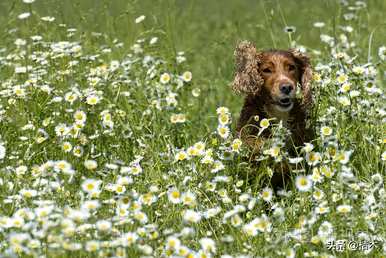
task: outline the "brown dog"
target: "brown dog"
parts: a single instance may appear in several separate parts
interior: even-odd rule
[[[303,143],[311,140],[313,134],[311,129],[306,127],[306,122],[312,102],[312,96],[310,84],[312,77],[312,71],[309,58],[301,52],[291,49],[287,51],[281,50],[269,50],[260,52],[249,42],[241,42],[237,47],[235,51],[236,65],[236,72],[233,84],[233,89],[238,93],[242,93],[246,95],[244,103],[237,126],[237,132],[242,140],[253,149],[254,153],[258,152],[265,138],[270,137],[269,129],[257,138],[258,130],[258,122],[254,120],[254,116],[258,116],[260,120],[264,118],[276,118],[277,121],[282,120],[284,126],[290,130],[292,142],[295,146],[301,146]],[[299,89],[302,93],[302,100],[296,99],[296,93]]]

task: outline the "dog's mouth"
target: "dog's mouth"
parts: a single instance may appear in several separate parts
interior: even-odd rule
[[[292,109],[293,105],[293,103],[291,99],[287,97],[288,98],[282,98],[275,103],[279,110],[282,111],[288,111]]]
[[[278,103],[279,105],[285,108],[289,107],[292,103],[293,102],[289,99],[291,98],[283,98],[279,100]]]

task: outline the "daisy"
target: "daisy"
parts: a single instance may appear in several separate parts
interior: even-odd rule
[[[345,83],[348,79],[348,76],[347,75],[342,73],[343,74],[338,75],[338,77],[336,79],[337,82],[341,84]]]
[[[99,188],[102,182],[101,180],[90,179],[86,179],[82,184],[82,186],[81,186],[83,190],[84,191],[89,194],[91,194],[95,192],[99,191]]]
[[[190,82],[192,79],[192,73],[189,71],[187,71],[183,73],[182,78],[184,82]]]
[[[171,250],[178,250],[180,248],[181,244],[181,242],[177,237],[173,236],[169,236],[166,240],[166,249]]]
[[[192,223],[198,223],[201,219],[201,215],[200,213],[193,210],[188,209],[183,212],[183,217],[184,221]]]
[[[6,148],[2,145],[4,144],[0,143],[0,161],[2,158],[3,160],[6,154]]]
[[[359,75],[363,74],[365,71],[365,69],[361,66],[354,66],[352,70],[354,74]]]
[[[163,73],[160,77],[160,82],[163,84],[167,84],[171,79],[170,75],[167,73]]]
[[[96,95],[89,95],[86,99],[86,103],[89,105],[93,106],[99,103],[100,101],[100,97],[99,97]]]
[[[62,145],[62,150],[65,152],[70,152],[72,150],[72,146],[70,142],[64,142]]]
[[[326,126],[322,126],[320,130],[322,135],[325,136],[329,136],[331,135],[333,131],[331,127]]]
[[[180,151],[175,155],[175,159],[176,161],[180,161],[184,160],[188,158],[188,154],[184,151],[182,151],[184,150]]]
[[[145,20],[146,16],[142,15],[140,16],[135,19],[135,23],[137,24],[140,23]]]
[[[261,194],[261,197],[264,201],[269,202],[272,200],[273,196],[273,192],[271,188],[264,188]]]
[[[310,190],[312,187],[312,180],[310,178],[306,176],[301,175],[296,177],[295,184],[297,188],[299,191],[304,192],[310,191]]]
[[[180,203],[181,201],[181,196],[180,192],[177,188],[173,187],[174,188],[169,189],[168,194],[168,198],[171,203],[176,204]]]
[[[260,127],[264,129],[268,128],[270,124],[270,121],[267,119],[265,118],[261,120],[260,123]]]
[[[193,206],[196,204],[196,196],[193,192],[189,191],[186,192],[181,195],[182,204],[183,203],[184,205]]]
[[[340,213],[347,213],[351,212],[352,208],[352,206],[348,205],[340,205],[338,206],[337,207],[337,212]]]
[[[206,252],[216,253],[216,246],[215,241],[210,238],[201,238],[199,241],[200,244],[203,251]]]
[[[224,139],[228,138],[228,137],[230,133],[230,131],[228,127],[220,125],[220,126],[217,127],[217,131],[220,137],[222,137]]]
[[[232,151],[237,152],[240,150],[242,143],[243,142],[239,139],[234,139],[231,145]]]
[[[103,232],[107,232],[111,231],[112,227],[112,223],[110,221],[104,220],[100,220],[96,222],[96,226],[97,230]]]
[[[229,109],[226,107],[220,107],[216,109],[216,113],[219,115],[225,114],[229,114]]]
[[[90,170],[94,170],[96,169],[98,165],[96,161],[94,160],[85,160],[84,163],[84,167],[85,165],[86,169]]]
[[[222,114],[220,114],[218,118],[219,123],[224,126],[230,123],[230,116],[226,113]]]

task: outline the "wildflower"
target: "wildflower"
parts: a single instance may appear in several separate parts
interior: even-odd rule
[[[22,189],[21,188],[20,193],[23,197],[30,198],[37,196],[38,192],[36,190],[30,189]]]
[[[216,112],[218,115],[229,114],[229,109],[225,107],[220,107],[216,109]]]
[[[171,188],[170,190],[169,188],[168,194],[168,198],[171,203],[176,204],[180,203],[181,201],[181,196],[180,191],[176,188]]]
[[[324,221],[320,226],[318,230],[318,236],[322,238],[325,238],[331,235],[333,231],[333,227],[331,223],[327,221]]]
[[[96,252],[100,247],[100,243],[98,241],[92,240],[91,241],[87,241],[85,246],[85,250],[89,252]]]
[[[145,20],[146,16],[142,15],[140,16],[135,19],[135,23],[138,23],[136,24],[140,23]]]
[[[182,123],[186,122],[186,116],[187,115],[183,114],[179,113],[181,114],[175,114],[171,115],[170,119],[171,123],[175,124],[178,123]]]
[[[351,87],[351,84],[349,83],[344,83],[341,85],[340,92],[344,93],[348,93],[346,92],[350,91]]]
[[[86,103],[89,105],[93,106],[99,103],[100,102],[100,98],[96,95],[89,95],[86,100]]]
[[[200,244],[203,251],[206,252],[216,253],[216,246],[214,241],[210,238],[201,238],[199,241]]]
[[[183,212],[183,217],[184,221],[192,223],[196,223],[200,221],[201,219],[201,215],[200,213],[193,210],[188,209]]]
[[[325,23],[323,22],[316,22],[312,25],[317,28],[321,28],[325,26]]]
[[[326,126],[322,126],[321,129],[321,134],[324,136],[329,136],[331,135],[333,131],[331,127]]]
[[[232,151],[237,152],[240,150],[242,143],[243,142],[239,139],[234,139],[231,145]]]
[[[17,167],[16,167],[15,171],[17,176],[25,175],[26,171],[27,173],[28,167],[23,165],[22,165]]]
[[[296,179],[295,184],[298,190],[302,192],[305,192],[310,191],[311,187],[312,189],[312,181],[309,177],[300,175],[301,176],[297,176]]]
[[[199,155],[199,151],[196,147],[195,149],[195,146],[192,146],[187,149],[187,154],[192,157],[197,156]]]
[[[78,99],[78,95],[72,92],[67,92],[69,93],[66,93],[64,97],[65,101],[70,102],[68,103],[73,104],[75,100],[76,101]]]
[[[175,160],[177,161],[181,161],[187,159],[188,157],[187,153],[184,151],[179,151],[175,156]]]
[[[264,188],[261,194],[261,198],[265,201],[267,202],[271,202],[273,196],[273,192],[271,188]]]
[[[195,143],[193,147],[197,150],[199,155],[201,155],[205,154],[205,143],[201,141],[200,141],[196,143]]]
[[[181,245],[181,242],[177,237],[171,236],[166,239],[166,249],[171,250],[177,250],[179,249]]]
[[[81,157],[83,154],[83,148],[80,146],[75,146],[73,149],[73,155],[77,157]]]
[[[292,33],[296,32],[296,27],[292,26],[287,26],[284,28],[284,32],[288,33]]]
[[[70,152],[72,150],[72,146],[71,143],[67,142],[65,142],[62,144],[62,148],[64,152]]]
[[[348,205],[341,205],[337,206],[337,212],[340,213],[348,213],[352,210],[352,206]]]
[[[18,16],[19,19],[22,20],[27,18],[30,17],[31,13],[27,12],[25,12],[19,15]]]
[[[100,207],[100,205],[99,201],[95,200],[89,200],[85,201],[82,205],[82,208],[88,210],[95,210]]]
[[[182,78],[184,82],[190,82],[192,79],[192,73],[189,71],[187,71],[183,73]]]
[[[2,145],[4,144],[0,143],[0,161],[2,158],[3,160],[6,154],[6,148]]]
[[[230,131],[228,127],[220,125],[220,126],[217,127],[217,131],[220,137],[222,137],[224,139],[228,138],[228,137],[230,133]]]
[[[314,147],[313,144],[309,143],[305,143],[305,145],[302,149],[304,152],[309,153],[313,150]]]
[[[158,38],[156,37],[152,37],[149,42],[150,45],[154,45],[158,40]]]
[[[109,232],[111,229],[111,222],[106,220],[98,220],[96,224],[96,227],[98,231],[107,232]]]
[[[331,168],[327,166],[321,166],[320,168],[320,172],[326,177],[328,178],[332,178],[334,174],[333,170],[331,170]]]
[[[280,147],[276,146],[274,146],[269,149],[265,151],[264,150],[264,154],[267,154],[274,158],[277,158],[279,156],[280,152]]]
[[[345,151],[340,153],[339,153],[336,158],[341,164],[347,164],[349,161],[350,157],[352,153],[352,151]]]
[[[318,164],[321,160],[321,156],[319,152],[310,152],[306,154],[306,159],[308,164],[310,165],[314,165]]]
[[[141,174],[143,170],[141,166],[139,166],[141,165],[137,163],[137,164],[132,165],[132,167],[130,169],[130,173],[133,175],[137,175]]]
[[[386,46],[381,46],[378,50],[378,55],[381,60],[384,61],[386,60]]]
[[[382,161],[386,161],[386,151],[384,151],[381,155],[381,159]],[[1,157],[1,149],[0,151],[0,159]]]
[[[349,106],[351,103],[350,99],[346,96],[339,96],[338,99],[338,103],[339,103],[344,106]]]
[[[363,74],[365,71],[365,69],[361,66],[354,66],[352,70],[354,74],[359,75]]]
[[[348,76],[347,75],[342,73],[343,74],[338,75],[338,77],[336,79],[337,82],[341,84],[345,83],[348,79]]]
[[[82,189],[87,193],[91,194],[95,192],[99,191],[99,188],[102,182],[103,181],[92,179],[86,179],[82,184]]]
[[[268,128],[270,124],[270,121],[267,119],[265,118],[261,120],[260,123],[260,127],[264,129]]]
[[[323,199],[324,197],[325,196],[323,191],[319,189],[317,189],[313,192],[312,197],[314,197],[315,200],[319,201]]]
[[[218,118],[219,123],[224,126],[230,123],[230,116],[226,113],[222,114],[220,114]]]
[[[90,170],[94,170],[96,169],[98,165],[96,161],[94,160],[85,160],[84,163],[84,167],[85,165],[86,169]]]
[[[163,73],[160,78],[160,82],[163,84],[167,84],[170,80],[171,78],[169,74],[167,73]]]
[[[121,242],[124,247],[127,247],[132,245],[137,241],[138,237],[139,236],[135,233],[132,232],[128,232],[124,234],[121,239]]]

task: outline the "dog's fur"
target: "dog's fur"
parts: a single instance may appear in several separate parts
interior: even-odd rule
[[[236,65],[236,72],[233,84],[233,90],[237,92],[245,95],[245,100],[236,129],[239,136],[245,143],[253,149],[255,153],[258,152],[265,138],[270,137],[269,129],[257,138],[258,128],[258,122],[253,119],[257,115],[260,120],[264,118],[276,118],[276,121],[282,120],[283,124],[290,130],[292,141],[296,147],[312,139],[312,130],[306,126],[306,122],[312,102],[312,96],[310,83],[312,78],[312,70],[309,59],[305,54],[293,49],[287,51],[281,50],[277,50],[257,51],[251,42],[241,42],[237,47],[235,51]],[[302,100],[296,99],[296,93],[299,89],[302,93]]]

